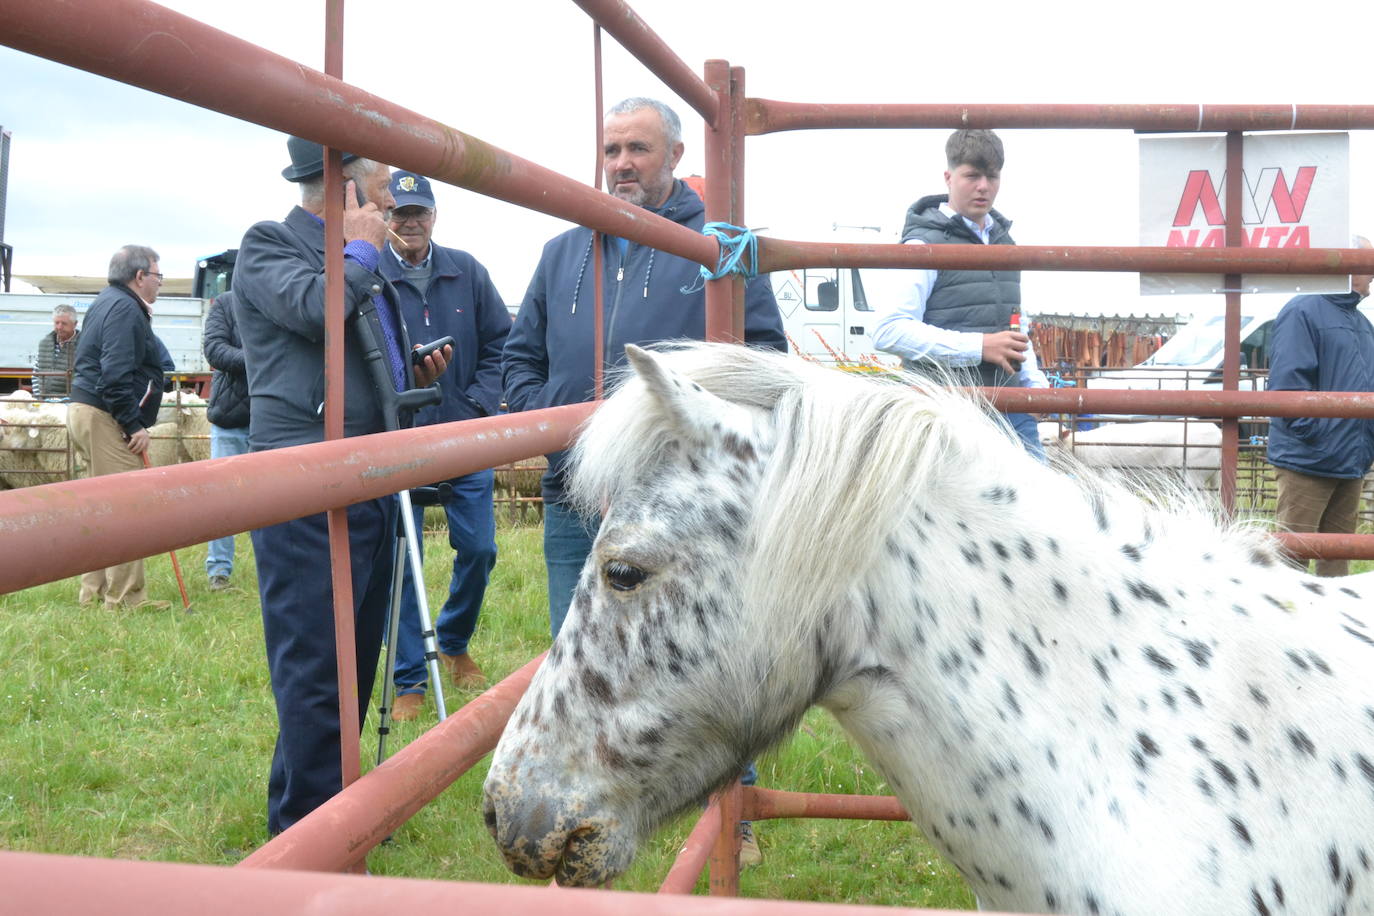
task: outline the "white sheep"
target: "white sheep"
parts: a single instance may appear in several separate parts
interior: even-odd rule
[[[27,391],[18,391],[0,401],[0,478],[8,488],[16,488],[59,481],[68,479],[67,434],[66,424],[67,404],[34,400]]]

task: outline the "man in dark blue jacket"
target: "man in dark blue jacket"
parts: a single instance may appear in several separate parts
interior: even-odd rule
[[[508,339],[503,360],[503,377],[509,409],[519,411],[590,401],[595,396],[593,232],[580,226],[556,237],[546,245]],[[705,337],[705,298],[698,264],[624,239],[602,237],[604,299],[603,328],[605,369],[625,363],[624,345]],[[698,231],[704,226],[704,208],[700,197],[672,174],[684,151],[679,118],[667,105],[649,98],[630,98],[615,105],[605,117],[603,163],[609,194]],[[590,552],[600,520],[581,518],[566,502],[564,474],[566,451],[548,455],[549,467],[542,481],[545,516],[544,541],[552,635],[556,638],[566,616],[581,571]],[[780,314],[767,275],[747,281],[744,321],[744,342],[786,352],[787,344]],[[744,823],[740,865],[756,865],[763,859],[749,824]],[[753,786],[756,774],[751,761],[741,781]]]
[[[211,429],[211,458],[219,458],[243,454],[249,451],[249,430],[250,406],[244,353],[233,311],[233,292],[225,292],[214,300],[206,317],[203,335],[203,348],[207,361],[213,370],[207,416]],[[228,588],[234,565],[235,537],[231,535],[210,541],[207,553],[206,569],[210,590],[217,591]]]
[[[319,145],[293,136],[287,141],[291,162],[282,177],[301,186],[301,203],[280,222],[264,221],[249,228],[239,248],[233,280],[235,318],[243,345],[250,398],[250,447],[255,451],[314,443],[324,440],[325,249],[323,155]],[[322,513],[252,531],[267,654],[279,725],[268,788],[268,830],[273,836],[292,825],[342,789],[341,742],[327,514]],[[392,207],[387,166],[346,153],[343,225],[346,327],[344,345],[344,434],[351,437],[385,431],[385,397],[370,374],[357,320],[362,320],[381,353],[393,388],[400,392],[412,384],[408,342],[393,288],[376,272],[387,232],[386,214]],[[349,506],[347,516],[354,615],[359,724],[366,716],[388,607],[393,563],[396,499],[391,495]],[[414,369],[414,383],[427,386],[445,367],[448,353],[440,353]]]
[[[164,389],[165,348],[152,330],[151,307],[162,284],[158,253],[144,246],[127,245],[117,251],[109,264],[108,285],[88,307],[77,344],[67,421],[71,441],[91,477],[141,469],[149,441],[148,429],[155,424]],[[146,593],[143,560],[137,560],[105,569],[88,572],[81,577],[79,600],[82,605],[102,600],[107,608],[150,606],[170,608],[169,601],[149,602]]]
[[[403,319],[413,340],[424,343],[450,335],[455,340],[449,370],[440,379],[443,401],[416,414],[416,426],[459,421],[497,414],[501,403],[501,355],[511,324],[510,316],[486,269],[467,252],[435,245],[431,238],[436,219],[436,205],[429,180],[412,172],[398,171],[391,176],[390,191],[396,205],[389,222],[393,235],[381,259],[378,272],[395,286]],[[486,678],[467,650],[476,627],[487,582],[497,554],[493,508],[493,471],[488,469],[448,481],[451,488],[443,503],[454,556],[448,596],[435,622],[440,662],[458,688],[484,687]],[[405,569],[395,675],[397,694],[392,717],[402,721],[416,718],[423,703],[427,679],[415,585],[408,563]],[[414,507],[416,532],[422,530],[423,506]]]
[[[1347,418],[1273,418],[1269,434],[1268,461],[1276,467],[1277,488],[1276,519],[1287,530],[1298,532],[1355,533],[1362,480],[1374,462],[1374,420]],[[1328,391],[1374,391],[1374,326],[1356,307],[1370,292],[1371,275],[1351,276],[1351,293],[1297,296],[1285,305],[1273,324],[1269,386],[1271,390]],[[1317,576],[1342,576],[1348,573],[1348,560],[1316,560]],[[1357,236],[1356,246],[1370,249],[1370,240]]]
[[[594,396],[594,289],[592,231],[579,226],[547,242],[504,349],[503,374],[507,403],[512,412],[590,401]],[[605,369],[625,363],[624,345],[706,336],[704,291],[683,293],[684,286],[700,287],[698,264],[621,238],[603,237]],[[604,170],[610,194],[697,231],[705,224],[702,199],[672,174],[684,150],[679,119],[670,108],[652,99],[632,98],[615,105],[605,117]],[[566,452],[552,453],[542,485],[545,514],[544,539],[552,634],[557,637],[594,537],[595,521],[580,519],[566,504],[563,473]],[[782,320],[766,275],[749,281],[746,289],[745,342],[786,351]]]

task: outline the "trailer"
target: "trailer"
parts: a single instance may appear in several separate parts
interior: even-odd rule
[[[96,298],[95,294],[42,294],[0,293],[0,395],[30,385],[36,352],[41,340],[52,330],[52,314],[55,307],[66,303],[76,309],[79,329],[86,311]],[[210,300],[190,297],[159,297],[154,305],[152,323],[154,331],[166,346],[180,375],[192,386],[199,387],[208,382],[210,371],[202,350],[202,332]]]

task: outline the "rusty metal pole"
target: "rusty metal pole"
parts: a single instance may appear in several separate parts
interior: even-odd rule
[[[740,823],[743,806],[743,788],[738,780],[715,796],[720,810],[720,824],[709,860],[710,873],[709,882],[709,892],[711,896],[726,896],[735,897],[739,895],[739,871]]]
[[[1374,129],[1374,105],[1311,105],[1273,104],[1240,105],[1172,104],[1022,104],[1018,103],[954,104],[795,103],[756,98],[748,100],[748,122],[750,135],[799,129],[900,128],[932,128],[1129,129],[1145,132],[1189,132],[1327,130]]]
[[[743,67],[731,67],[730,72],[729,112],[722,112],[722,120],[728,119],[731,144],[731,224],[747,228],[744,206],[745,196],[745,159],[746,139],[744,110],[745,96],[745,72]],[[732,276],[733,331],[735,339],[742,342],[745,338],[746,281],[741,275]]]
[[[1233,130],[1226,134],[1226,184],[1225,201],[1226,223],[1225,231],[1226,247],[1239,249],[1243,242],[1242,214],[1243,166],[1243,133]],[[1223,391],[1234,391],[1239,389],[1240,319],[1242,274],[1226,273],[1223,279],[1225,301],[1224,332]],[[1234,517],[1238,463],[1239,418],[1229,417],[1222,420],[1222,442],[1220,467],[1220,499],[1223,512],[1229,517]]]
[[[342,789],[357,780],[360,774],[360,740],[354,611],[347,508],[330,509],[327,518],[330,553],[339,719]],[[325,148],[325,354],[325,440],[344,437],[344,241],[342,228],[344,187],[341,150]],[[325,74],[342,79],[344,16],[343,0],[326,0]],[[361,860],[352,870],[362,870]]]
[[[601,400],[604,395],[605,342],[604,337],[604,256],[603,235],[600,231],[592,229],[593,255],[593,277],[594,317],[593,330],[593,365],[594,399]],[[594,132],[596,143],[596,161],[593,186],[598,190],[603,190],[602,184],[605,158],[604,147],[604,109],[601,35],[601,26],[593,21],[594,49]]]
[[[705,132],[705,218],[707,222],[732,222],[733,144],[731,139],[730,96],[730,68],[726,61],[714,59],[706,62],[704,69],[705,82],[717,96],[718,112],[713,123],[709,118]],[[734,324],[733,278],[707,281],[705,293],[705,337],[711,341],[735,341]]]

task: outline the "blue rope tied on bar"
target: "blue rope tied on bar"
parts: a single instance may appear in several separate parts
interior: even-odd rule
[[[704,266],[700,266],[700,275],[693,283],[680,289],[682,293],[692,293],[704,288],[706,281],[724,278],[732,274],[739,274],[750,280],[758,275],[757,238],[752,230],[722,222],[706,223],[702,230],[703,234],[716,238],[720,247],[720,252],[717,267],[714,272]]]

